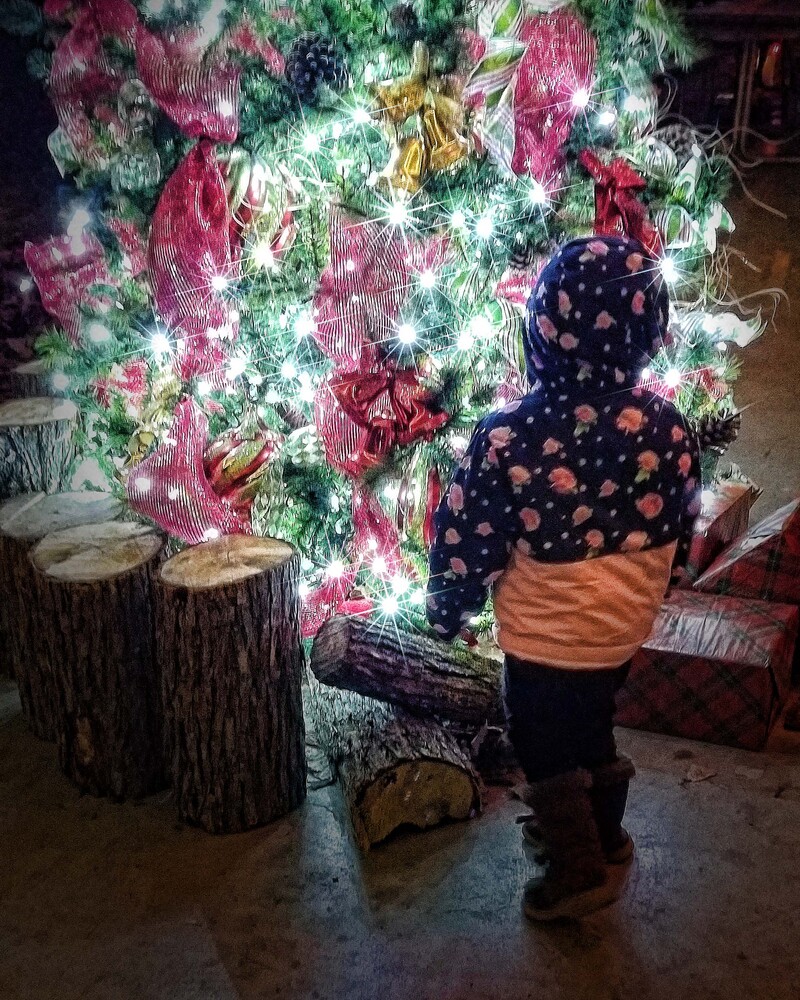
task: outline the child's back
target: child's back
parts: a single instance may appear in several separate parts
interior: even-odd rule
[[[511,735],[533,788],[542,780],[617,764],[612,732],[613,698],[631,656],[648,635],[676,564],[681,560],[699,504],[700,485],[698,449],[672,404],[641,387],[641,373],[661,346],[666,331],[669,303],[657,265],[632,241],[611,237],[571,241],[545,267],[529,304],[526,356],[532,392],[482,421],[436,515],[437,537],[430,559],[428,618],[441,636],[452,638],[482,607],[493,584],[498,643],[507,655],[507,700]]]

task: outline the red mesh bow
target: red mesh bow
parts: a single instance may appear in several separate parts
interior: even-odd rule
[[[139,414],[147,392],[148,363],[144,358],[128,360],[124,365],[113,365],[108,375],[94,379],[90,385],[99,404],[110,409],[115,395],[121,396],[126,404],[126,411],[134,417]]]
[[[102,245],[94,235],[85,233],[77,237],[64,236],[54,237],[39,245],[26,243],[24,253],[25,262],[38,287],[44,308],[56,319],[75,346],[80,343],[82,322],[81,307],[91,312],[111,307],[113,303],[106,291],[98,286],[115,287],[119,284],[109,270]]]
[[[49,89],[60,128],[76,156],[97,167],[106,163],[107,155],[96,139],[92,123],[100,106],[106,101],[110,105],[104,109],[104,117],[113,119],[117,91],[130,74],[110,59],[104,45],[105,40],[112,39],[130,49],[134,48],[137,26],[136,9],[125,0],[90,0],[77,8],[73,25],[54,51],[49,81]]]
[[[364,484],[354,484],[352,498],[352,516],[354,528],[351,550],[354,560],[368,563],[374,575],[387,579],[404,570],[411,572],[406,565],[401,554],[398,530],[385,512],[373,490]]]
[[[153,521],[170,534],[189,544],[197,544],[217,535],[250,533],[250,522],[235,510],[229,502],[215,493],[204,471],[203,458],[208,436],[208,422],[206,416],[192,399],[185,399],[176,406],[173,422],[167,435],[154,452],[130,471],[126,487],[128,502],[135,512]]]
[[[398,369],[392,361],[388,360],[371,370],[368,364],[357,372],[334,372],[328,379],[328,386],[336,401],[349,419],[362,430],[356,447],[360,472],[380,463],[396,445],[407,445],[420,438],[428,439],[449,420],[449,415],[435,408],[430,391],[422,385],[416,372],[411,369]]]
[[[564,10],[525,19],[519,36],[528,46],[518,68],[513,94],[514,147],[511,168],[516,175],[530,174],[548,190],[552,190],[563,167],[562,147],[568,139],[577,110],[572,98],[579,89],[591,90],[596,58],[596,42],[580,18]]]
[[[225,187],[212,143],[202,139],[189,153],[166,184],[153,216],[148,251],[150,275],[158,314],[185,341],[177,362],[179,373],[184,378],[215,372],[219,378],[227,356],[218,338],[223,332],[234,338],[239,325],[231,319],[233,307],[224,290],[213,286],[216,279],[236,280],[239,266],[233,261],[229,235],[231,219]]]
[[[362,348],[366,343],[386,340],[396,334],[396,321],[414,275],[441,267],[448,253],[449,241],[445,236],[419,241],[400,234],[395,227],[345,214],[339,207],[333,207],[330,218],[330,263],[321,276],[314,302],[314,336],[324,353],[340,367],[352,372],[358,368]]]
[[[614,159],[606,166],[592,150],[584,149],[579,156],[579,161],[595,180],[595,230],[598,235],[624,235],[639,241],[652,257],[660,257],[664,251],[656,228],[648,217],[646,206],[640,201],[638,195],[646,189],[648,183],[623,159]]]
[[[140,25],[137,35],[136,56],[137,73],[158,105],[186,135],[194,139],[203,136],[216,141],[232,143],[238,134],[240,78],[242,70],[234,63],[203,58],[204,54],[198,43],[197,32],[187,31],[169,38],[159,37]]]
[[[136,277],[147,269],[146,246],[144,239],[139,229],[134,222],[125,220],[118,216],[112,216],[107,219],[108,228],[115,234],[124,255],[123,267],[132,277]]]

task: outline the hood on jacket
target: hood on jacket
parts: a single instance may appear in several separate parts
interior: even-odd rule
[[[541,273],[530,298],[524,342],[527,372],[531,384],[540,383],[545,390],[569,391],[572,387],[601,394],[637,385],[642,369],[662,346],[667,331],[670,299],[658,264],[638,242],[623,237],[597,236],[570,241],[552,258]]]

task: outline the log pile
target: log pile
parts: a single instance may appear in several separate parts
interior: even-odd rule
[[[336,616],[323,625],[314,642],[311,658],[311,712],[317,736],[339,775],[356,842],[364,851],[401,826],[428,827],[449,819],[466,819],[480,809],[479,781],[467,747],[480,728],[500,720],[500,663],[422,636],[386,628],[363,618]]]
[[[70,401],[47,396],[11,400],[0,404],[0,500],[24,493],[55,493],[68,487],[76,454],[73,433],[77,412],[75,405]]]

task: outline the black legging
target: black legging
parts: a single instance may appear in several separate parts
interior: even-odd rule
[[[546,667],[510,656],[506,656],[504,697],[510,737],[528,781],[535,782],[580,768],[591,769],[617,760],[613,726],[616,693],[624,683],[630,667],[629,662],[619,668],[574,670]]]

